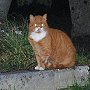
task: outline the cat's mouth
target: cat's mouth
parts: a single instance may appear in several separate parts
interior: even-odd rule
[[[47,32],[45,30],[39,29],[41,30],[34,30],[32,33],[31,31],[30,38],[37,42],[41,40],[46,37]]]
[[[35,33],[41,33],[42,32],[39,28],[36,32],[35,30]]]
[[[34,32],[37,33],[42,33],[44,30],[44,28],[43,28],[38,27],[34,29]]]

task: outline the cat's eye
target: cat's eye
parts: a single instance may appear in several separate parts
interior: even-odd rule
[[[41,24],[42,27],[45,25]]]
[[[37,25],[38,24],[35,24],[35,28]]]

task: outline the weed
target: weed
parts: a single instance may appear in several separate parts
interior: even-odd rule
[[[22,26],[19,26],[17,25],[13,22],[11,22],[7,20],[4,24],[4,33],[2,38],[0,38],[0,54],[1,52],[0,56],[1,54],[0,59],[0,70],[5,71],[21,70],[26,70],[26,69],[28,70],[32,68],[34,68],[32,67],[36,64],[35,57],[34,53],[31,46],[28,41],[28,27],[27,20],[24,20],[24,22]]]

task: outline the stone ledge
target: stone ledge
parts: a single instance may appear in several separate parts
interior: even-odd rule
[[[31,72],[33,71],[27,72],[28,71],[21,72],[5,73],[0,73],[0,90],[56,90],[57,88],[61,89],[59,88],[66,88],[67,86],[71,86],[76,83],[82,86],[88,83],[88,79],[89,71],[88,73],[89,67],[87,66],[79,66],[74,69],[70,69],[56,70],[51,70],[39,71],[35,71]]]

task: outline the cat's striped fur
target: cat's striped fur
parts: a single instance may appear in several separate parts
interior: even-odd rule
[[[69,68],[74,66],[75,65],[76,51],[70,39],[65,33],[60,30],[55,29],[51,28],[48,27],[47,20],[47,16],[46,14],[42,16],[36,16],[30,15],[29,31],[28,38],[29,41],[32,46],[36,56],[37,62],[38,65],[34,68],[37,70],[43,70],[47,68],[48,69],[56,69]]]

